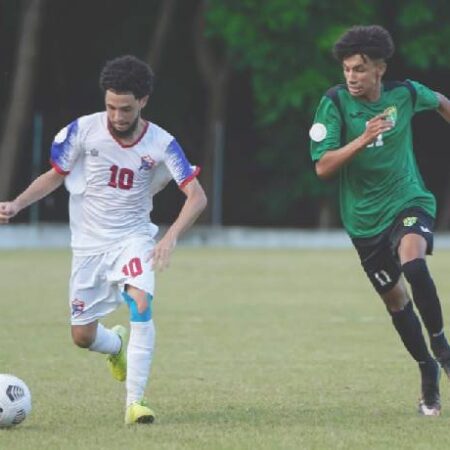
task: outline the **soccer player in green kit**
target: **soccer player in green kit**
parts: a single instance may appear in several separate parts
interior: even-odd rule
[[[419,413],[428,416],[439,416],[441,410],[439,388],[439,362],[450,379],[450,348],[445,336],[440,301],[433,281],[427,268],[426,255],[432,252],[434,219],[436,212],[435,197],[424,185],[415,160],[412,143],[411,120],[416,112],[434,109],[450,123],[450,100],[415,81],[393,82],[383,81],[387,60],[393,55],[394,47],[390,33],[379,25],[367,26],[355,26],[346,31],[334,45],[333,54],[342,64],[345,83],[329,89],[320,102],[310,131],[311,153],[317,174],[322,180],[338,174],[340,185],[340,207],[342,221],[359,255],[363,268],[391,315],[393,324],[407,350],[418,364],[421,376],[421,397],[419,403]],[[431,355],[423,335],[420,322],[414,310],[404,279],[409,283],[414,303],[422,319],[430,339]]]

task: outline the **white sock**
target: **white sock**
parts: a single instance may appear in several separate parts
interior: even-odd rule
[[[94,341],[89,348],[89,350],[101,353],[108,354],[116,354],[120,351],[121,345],[121,340],[118,335],[109,329],[105,328],[102,324],[98,323],[96,337]]]
[[[127,406],[133,402],[142,400],[148,380],[153,353],[155,337],[155,329],[153,320],[146,322],[130,322],[130,337],[127,352],[127,376],[126,381],[127,397],[126,402]]]

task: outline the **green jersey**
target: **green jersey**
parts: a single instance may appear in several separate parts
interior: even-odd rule
[[[408,207],[421,207],[434,217],[436,212],[436,203],[434,195],[426,189],[418,169],[413,150],[411,120],[415,113],[423,110],[436,109],[440,102],[435,92],[417,82],[407,80],[403,82],[384,82],[379,100],[375,102],[363,101],[351,96],[345,85],[339,85],[329,90],[321,100],[310,131],[311,143],[311,156],[314,162],[320,160],[324,153],[338,149],[361,135],[365,130],[366,122],[378,114],[385,112],[394,125],[392,129],[378,136],[376,140],[359,153],[339,170],[340,191],[340,208],[342,221],[350,237],[372,237],[383,231],[391,224],[398,213]]]

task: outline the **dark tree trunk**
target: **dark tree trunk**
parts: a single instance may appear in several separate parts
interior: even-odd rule
[[[203,215],[203,221],[215,225],[222,225],[222,180],[224,149],[224,138],[226,126],[226,116],[228,85],[231,67],[230,60],[226,52],[219,56],[212,50],[212,44],[206,36],[205,31],[204,17],[208,1],[202,0],[198,9],[195,21],[195,51],[200,73],[205,83],[207,90],[207,101],[203,149],[203,161],[201,178],[203,186],[208,196],[209,200],[207,209]]]
[[[7,200],[11,194],[12,184],[15,170],[20,154],[25,125],[31,110],[35,72],[39,52],[40,30],[42,23],[44,5],[46,0],[27,0],[24,4],[24,8],[14,72],[14,79],[12,87],[0,144],[0,200]]]
[[[169,29],[172,23],[173,13],[174,12],[177,0],[163,0],[156,19],[156,26],[152,36],[149,50],[147,56],[147,61],[155,72],[157,73],[161,60],[161,56]]]

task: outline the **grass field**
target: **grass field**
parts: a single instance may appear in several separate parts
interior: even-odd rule
[[[420,418],[416,413],[419,385],[419,372],[404,350],[381,303],[365,278],[353,251],[258,251],[180,248],[176,253],[170,270],[159,275],[154,312],[157,329],[157,346],[148,396],[158,418],[154,425],[126,428],[123,424],[124,386],[110,378],[103,356],[78,349],[70,342],[66,296],[71,256],[65,251],[34,251],[0,252],[1,295],[0,324],[0,372],[13,373],[27,381],[33,396],[33,412],[23,424],[14,429],[0,431],[0,450],[145,449],[241,450],[290,449],[450,449],[450,389],[446,380],[442,380],[443,415],[439,418]],[[450,252],[438,251],[429,262],[442,297],[446,322],[450,327]],[[127,321],[127,315],[124,307],[106,320],[107,325]]]

